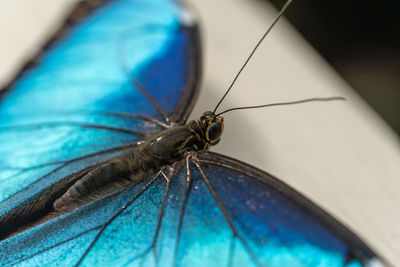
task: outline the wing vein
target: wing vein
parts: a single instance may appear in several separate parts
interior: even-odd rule
[[[59,246],[75,239],[88,233],[98,229],[102,226],[100,224],[99,226],[93,227],[82,232],[74,236],[48,247],[33,254],[29,256],[18,259],[17,263],[21,263],[26,260],[34,257],[47,251]]]
[[[123,206],[112,216],[102,225],[99,231],[87,248],[81,257],[75,265],[75,266],[79,266],[90,251],[101,235],[109,224],[115,219],[139,197],[155,180],[160,174],[162,170],[160,170],[151,178],[149,182],[148,182],[140,189],[138,193],[137,193]],[[123,190],[120,194],[121,194],[129,189],[133,186],[135,186],[135,184]]]
[[[142,253],[129,260],[125,265],[128,265],[133,262],[137,259],[146,255],[151,250],[153,250],[154,256],[155,261],[157,266],[158,258],[158,257],[155,246],[157,241],[162,222],[165,212],[165,208],[167,200],[167,195],[169,190],[170,182],[170,178],[166,176],[164,172],[163,171],[159,172],[163,175],[167,182],[164,190],[160,213],[157,220],[157,223],[155,231],[152,242],[149,247],[145,249]]]
[[[238,238],[241,242],[253,260],[258,266],[262,266],[259,261],[257,257],[250,247],[244,239],[238,232],[235,227],[229,215],[222,202],[214,188],[198,163],[199,162],[193,161],[199,171],[200,176],[205,183],[211,195],[215,201],[225,220],[228,224],[235,238]]]
[[[105,130],[113,132],[118,132],[131,134],[136,135],[142,137],[146,135],[142,132],[115,127],[97,124],[83,123],[79,122],[67,121],[60,121],[58,122],[48,122],[38,123],[26,124],[16,125],[4,126],[0,126],[0,131],[4,131],[23,130],[23,129],[28,130],[35,130],[38,128],[47,128],[69,126],[73,126],[77,127],[93,129]]]
[[[177,256],[179,251],[179,247],[181,235],[181,231],[182,227],[184,214],[188,196],[189,194],[193,179],[191,174],[190,165],[189,161],[191,157],[189,154],[185,159],[186,169],[186,176],[185,189],[183,197],[182,204],[179,215],[178,227],[177,232],[177,236],[175,246],[173,262],[173,266],[177,266]]]
[[[161,107],[158,103],[144,87],[143,87],[133,76],[131,81],[133,86],[141,92],[143,96],[147,99],[156,110],[159,115],[163,117],[163,118],[167,124],[170,123],[170,119],[168,115],[166,113]]]
[[[66,160],[58,161],[54,161],[28,167],[11,167],[8,169],[15,169],[20,171],[16,174],[12,174],[14,175],[18,175],[25,171],[27,171],[35,169],[49,166],[54,165],[68,163],[73,163],[73,162],[88,158],[94,157],[100,155],[125,149],[131,147],[133,147],[137,145],[137,143],[132,143],[134,144],[127,144],[119,146],[114,147],[107,149],[95,152],[78,157]]]

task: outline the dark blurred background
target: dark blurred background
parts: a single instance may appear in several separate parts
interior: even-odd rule
[[[396,0],[373,1],[319,0],[294,0],[285,15],[291,23],[304,37],[336,70],[387,122],[400,136],[400,1]],[[270,0],[279,10],[285,1],[279,0]]]

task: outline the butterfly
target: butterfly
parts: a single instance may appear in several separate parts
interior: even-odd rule
[[[199,30],[195,20],[182,4],[169,0],[124,0],[94,1],[86,0],[77,6],[63,27],[48,44],[40,55],[24,69],[2,94],[0,105],[1,140],[0,207],[0,261],[2,265],[158,265],[299,266],[357,266],[380,263],[375,253],[346,228],[301,195],[271,175],[234,159],[208,151],[209,147],[217,144],[223,131],[223,118],[214,113],[204,113],[198,121],[186,123],[197,96],[201,69],[201,52]]]

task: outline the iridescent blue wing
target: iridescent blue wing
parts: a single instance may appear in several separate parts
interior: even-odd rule
[[[93,203],[5,241],[0,255],[6,264],[51,265],[62,263],[66,265],[81,264],[85,266],[103,265],[108,266],[230,266],[383,266],[372,251],[353,234],[343,226],[298,193],[272,176],[235,160],[210,152],[201,152],[188,155],[186,159],[162,170],[142,183]]]
[[[132,145],[143,136],[159,129],[167,123],[181,123],[185,121],[196,98],[200,64],[199,40],[197,27],[182,6],[171,0],[112,0],[108,1],[82,1],[67,19],[65,25],[45,47],[2,92],[0,106],[0,216],[23,206],[41,191],[72,173],[111,157],[128,146]]]
[[[183,265],[190,265],[192,259],[202,257],[203,264],[227,264],[231,266],[245,266],[249,265],[276,266],[382,266],[376,256],[364,243],[345,227],[339,223],[321,209],[284,183],[272,176],[253,167],[227,157],[212,152],[201,152],[193,157],[193,186],[187,198],[185,212],[183,213],[178,258]],[[214,245],[199,253],[196,249],[210,243]],[[197,238],[192,238],[194,232]]]

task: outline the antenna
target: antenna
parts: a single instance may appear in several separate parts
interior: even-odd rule
[[[291,105],[304,103],[311,102],[319,102],[328,101],[343,100],[347,100],[343,97],[329,97],[325,98],[311,98],[300,100],[288,102],[275,103],[269,104],[259,105],[253,106],[249,106],[239,107],[228,109],[214,116],[218,116],[234,110],[251,109],[261,108],[274,106],[278,106]]]
[[[287,0],[287,1],[280,11],[278,15],[273,22],[260,39],[240,69],[231,83],[229,87],[221,99],[220,99],[213,112],[214,115],[220,105],[232,88],[238,78],[243,70],[246,66],[258,48],[265,38],[269,33],[281,17],[285,11],[292,1],[293,0]]]

